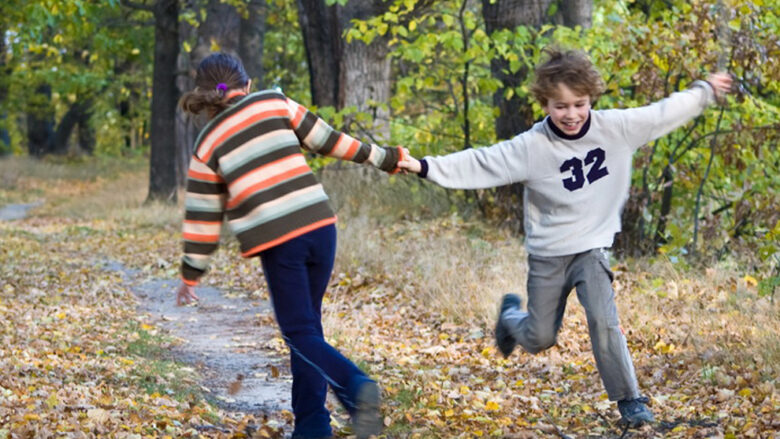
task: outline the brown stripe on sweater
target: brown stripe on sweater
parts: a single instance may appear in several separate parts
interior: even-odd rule
[[[258,168],[283,158],[291,156],[300,153],[300,148],[297,146],[289,146],[249,160],[249,161],[227,174],[225,174],[225,181],[235,181],[242,176],[257,169]]]
[[[187,183],[187,192],[212,195],[223,194],[227,191],[227,186],[223,183],[216,183],[200,181],[190,179]]]
[[[304,117],[299,126],[295,131],[298,138],[303,142],[315,125],[317,121],[317,116],[307,110]]]
[[[324,143],[317,152],[323,155],[330,155],[338,141],[341,136],[341,133],[335,130],[332,130]]]
[[[258,193],[256,193],[244,200],[241,204],[226,212],[227,219],[230,220],[243,217],[249,213],[258,206],[298,190],[317,185],[319,184],[312,173],[307,173],[284,182]]]
[[[363,163],[369,158],[371,150],[371,145],[361,142],[360,146],[358,150],[353,159],[354,162],[359,163]]]
[[[241,251],[246,252],[258,246],[271,241],[279,237],[324,219],[333,218],[335,215],[327,201],[323,201],[265,223],[259,226],[236,235],[241,244]],[[263,231],[259,233],[258,229]]]
[[[185,213],[185,220],[200,221],[222,221],[224,212],[217,212],[195,211],[187,210]]]
[[[215,243],[202,243],[184,240],[184,250],[185,254],[209,254],[216,250],[219,244]]]
[[[220,157],[228,155],[231,152],[258,137],[278,130],[289,131],[288,119],[282,118],[270,118],[262,121],[251,126],[243,131],[232,136],[224,142],[212,156],[211,162],[217,154]]]
[[[262,90],[248,95],[239,102],[238,105],[234,105],[226,109],[213,118],[209,123],[208,128],[200,133],[196,139],[195,144],[195,151],[197,151],[201,143],[209,134],[216,127],[222,123],[225,119],[229,118],[253,103],[269,100],[277,99],[281,101],[286,105],[286,97],[278,92],[271,90]]]

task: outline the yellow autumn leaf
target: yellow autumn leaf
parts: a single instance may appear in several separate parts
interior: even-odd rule
[[[53,393],[47,398],[46,403],[49,408],[53,408],[59,404],[59,401],[55,393]]]
[[[481,351],[481,355],[486,358],[490,356],[492,349],[491,347],[486,347]]]
[[[675,348],[674,344],[668,344],[663,341],[659,341],[655,344],[654,349],[655,351],[666,354],[673,352]]]
[[[470,393],[470,389],[469,387],[464,385],[465,386],[461,386],[459,390],[460,390],[460,394],[465,395],[469,394]]]
[[[27,421],[40,421],[41,419],[39,415],[34,413],[28,413],[24,415],[24,419]]]
[[[748,388],[743,388],[745,389],[740,390],[738,394],[743,397],[748,397],[752,394],[752,390]]]
[[[485,405],[485,409],[488,411],[498,411],[500,408],[498,404],[496,402],[492,401],[488,401]]]
[[[446,417],[450,417],[454,416],[454,410],[450,409],[446,409],[448,410],[445,410],[444,415]]]
[[[744,278],[743,278],[747,285],[752,286],[754,287],[758,285],[758,282],[756,278],[752,276],[748,275],[745,275]]]
[[[153,329],[153,326],[143,323],[140,328],[147,331]]]

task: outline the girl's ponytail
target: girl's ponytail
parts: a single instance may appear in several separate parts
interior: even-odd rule
[[[183,111],[195,115],[205,112],[210,120],[231,105],[233,99],[226,99],[227,90],[245,88],[249,82],[249,78],[241,62],[238,58],[223,52],[219,52],[210,55],[202,60],[197,68],[195,81],[196,85],[194,89],[183,94],[179,102],[180,107]]]

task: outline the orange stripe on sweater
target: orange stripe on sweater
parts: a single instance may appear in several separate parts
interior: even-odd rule
[[[183,239],[195,242],[208,243],[214,243],[219,241],[219,234],[214,235],[210,235],[190,233],[183,233]]]
[[[198,280],[193,281],[185,279],[182,275],[181,278],[182,282],[189,286],[197,286],[199,282],[198,281]]]
[[[283,243],[297,237],[309,232],[328,225],[336,223],[337,219],[336,217],[332,217],[314,223],[292,231],[278,238],[263,244],[257,246],[249,250],[241,253],[243,257],[250,257],[267,249]]]
[[[188,172],[188,177],[196,179],[219,183],[224,181],[222,179],[219,175],[206,173],[201,172],[190,169]]]
[[[354,157],[357,151],[360,146],[360,142],[358,140],[354,139],[353,138],[352,142],[343,158],[347,160],[352,160]]]
[[[271,110],[261,111],[251,116],[240,122],[234,124],[221,135],[215,139],[210,144],[210,148],[204,151],[199,151],[202,162],[208,162],[215,149],[226,140],[243,129],[269,117],[276,116],[282,117],[289,116],[289,112],[284,109],[273,109]],[[256,107],[267,104],[267,102],[253,104],[249,106],[222,122],[219,126],[230,124],[233,120],[238,119],[242,115],[256,111]]]
[[[298,128],[304,116],[306,111],[304,107],[299,105],[298,106],[296,112],[292,121],[292,125],[294,129]]]
[[[308,172],[311,169],[306,165],[304,165],[299,167],[291,169],[268,179],[263,180],[248,187],[234,198],[230,200],[226,207],[230,209],[236,206],[250,196],[258,191],[271,186],[277,183]]]

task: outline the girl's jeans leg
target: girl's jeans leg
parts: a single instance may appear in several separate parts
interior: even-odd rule
[[[295,417],[294,435],[314,437],[332,435],[329,413],[325,406],[327,386],[331,386],[339,399],[350,412],[354,411],[354,393],[357,386],[369,378],[351,362],[324,340],[321,322],[321,304],[333,266],[336,244],[336,226],[328,226],[313,231],[261,253],[263,269],[270,291],[276,318],[284,338],[290,349],[293,384],[292,406]]]

